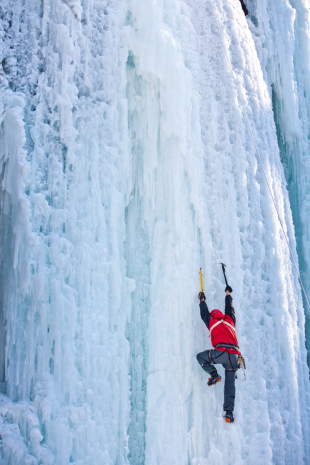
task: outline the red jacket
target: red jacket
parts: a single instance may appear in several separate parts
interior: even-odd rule
[[[225,315],[219,310],[216,309],[210,312],[210,319],[209,328],[211,336],[211,342],[214,348],[221,351],[227,351],[231,353],[237,354],[241,353],[239,351],[233,348],[225,347],[216,347],[217,345],[222,343],[226,344],[230,344],[234,346],[238,347],[238,342],[235,329],[235,325],[233,319],[229,315]]]
[[[221,311],[216,309],[210,312],[205,301],[200,302],[200,311],[202,319],[211,333],[211,342],[214,348],[218,350],[239,354],[237,337],[235,331],[235,313],[231,295],[227,295],[225,298],[225,316]],[[226,344],[236,346],[236,348],[228,347],[217,347],[218,344]]]

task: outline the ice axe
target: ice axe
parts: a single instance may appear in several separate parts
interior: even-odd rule
[[[200,269],[200,277],[201,287],[201,291],[198,296],[198,297],[201,301],[201,298],[205,298],[203,291],[203,276],[201,268]]]
[[[201,292],[203,292],[203,276],[201,268],[200,269],[200,276],[201,288]]]
[[[219,263],[222,265],[222,269],[224,277],[226,284],[226,286],[230,287],[231,291],[229,292],[232,292],[232,290],[228,283],[226,276],[226,274],[225,269],[226,265],[222,263]]]

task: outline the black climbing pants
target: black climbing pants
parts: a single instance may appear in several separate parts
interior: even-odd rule
[[[214,364],[222,364],[225,370],[224,402],[223,408],[224,412],[228,410],[233,411],[234,409],[235,397],[235,380],[236,372],[238,368],[238,355],[227,352],[216,350],[207,350],[196,355],[199,364],[201,365],[203,369],[213,377],[217,376],[217,371]]]

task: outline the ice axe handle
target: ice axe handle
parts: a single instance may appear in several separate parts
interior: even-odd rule
[[[200,274],[201,288],[201,292],[203,292],[203,275],[200,267]]]
[[[225,271],[225,267],[226,265],[222,263],[220,263],[222,266],[223,273],[226,284],[227,287],[228,285],[228,284]]]

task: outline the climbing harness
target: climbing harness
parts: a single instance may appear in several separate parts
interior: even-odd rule
[[[214,349],[224,348],[228,349],[232,349],[238,351],[239,351],[239,346],[233,344],[227,343],[218,343],[215,347],[214,345]]]
[[[244,376],[246,381],[246,376],[245,372],[246,368],[245,361],[244,357],[240,354],[238,356],[238,368],[243,370]]]
[[[289,242],[289,240],[285,231],[277,206],[268,181],[261,157],[259,153],[258,147],[254,137],[247,113],[243,104],[240,103],[247,122],[248,127],[253,141],[260,164],[262,168],[263,172],[268,188],[269,192],[275,208],[282,230],[285,239],[296,271],[299,282],[310,311],[310,304],[306,292],[304,288],[298,268],[291,248]],[[211,0],[213,14],[216,20],[217,26],[222,42],[224,48],[227,61],[228,62],[233,79],[237,91],[237,95],[239,96],[238,85],[237,87],[235,76],[232,67],[232,65],[225,47],[223,37],[219,25],[218,19],[215,10],[213,0]]]
[[[228,352],[227,347],[225,351],[228,355],[231,367],[231,369],[224,369],[227,371],[231,371],[235,372],[235,377],[237,377],[237,372],[239,368],[243,368],[245,378],[246,380],[245,371],[245,365],[243,356],[240,353],[238,356],[238,364],[237,368],[234,368],[232,363],[229,351]],[[212,358],[211,353],[213,351],[209,350],[208,353],[211,364],[215,364],[216,363],[215,360],[221,356],[223,352],[221,351],[220,355],[219,353],[215,358]],[[224,344],[219,344],[214,348],[216,351],[217,347],[224,347]],[[234,346],[232,348],[238,348],[235,350],[239,350],[239,346]],[[241,360],[242,358],[243,362],[243,366],[239,360],[240,359]]]

